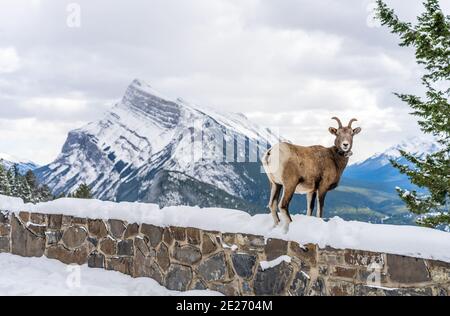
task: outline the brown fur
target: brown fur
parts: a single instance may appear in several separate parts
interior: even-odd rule
[[[312,215],[316,198],[318,203],[317,212],[317,217],[323,217],[323,213],[325,198],[328,191],[335,189],[338,185],[343,172],[347,165],[353,144],[353,136],[360,132],[361,128],[351,129],[351,123],[356,120],[353,119],[347,127],[343,127],[339,119],[334,118],[339,122],[339,129],[330,128],[329,132],[336,136],[335,145],[329,148],[321,146],[315,146],[307,147],[295,145],[288,143],[280,143],[267,152],[263,160],[263,164],[269,179],[271,186],[271,195],[269,204],[276,226],[280,221],[277,212],[277,206],[288,222],[292,221],[288,209],[290,201],[295,193],[307,193],[307,199],[308,215]],[[280,195],[283,188],[283,194],[280,201]]]

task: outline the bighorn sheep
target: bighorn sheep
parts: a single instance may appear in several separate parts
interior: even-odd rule
[[[334,146],[328,148],[320,146],[303,147],[284,142],[276,145],[269,150],[263,158],[263,166],[268,176],[271,187],[269,206],[276,226],[281,222],[277,212],[277,206],[285,220],[284,232],[287,232],[289,225],[292,221],[288,208],[294,193],[307,194],[307,215],[311,217],[315,205],[315,201],[317,197],[317,217],[323,218],[324,203],[327,192],[336,188],[352,154],[353,136],[361,132],[361,128],[352,129],[352,123],[358,120],[352,119],[345,128],[337,117],[333,117],[339,124],[338,128],[329,127],[329,132],[336,136]],[[281,201],[279,198],[282,187],[283,191]]]

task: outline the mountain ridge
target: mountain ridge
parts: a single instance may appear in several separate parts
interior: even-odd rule
[[[258,193],[251,186],[256,169],[250,164],[258,164],[258,157],[272,144],[280,140],[269,130],[260,128],[241,115],[224,113],[204,107],[197,106],[180,99],[173,100],[167,99],[141,80],[134,80],[127,89],[123,98],[102,118],[70,132],[60,154],[55,161],[36,170],[39,180],[53,188],[55,194],[72,192],[81,182],[90,185],[96,197],[107,200],[154,202],[159,197],[148,195],[159,173],[163,171],[180,172],[202,183],[214,186],[220,191],[245,200]],[[233,164],[235,160],[248,161],[248,166],[244,168]],[[244,146],[237,145],[237,139],[244,140]],[[223,143],[221,136],[227,141],[229,145]],[[249,144],[261,144],[267,146],[254,146]],[[226,156],[231,151],[232,157]]]

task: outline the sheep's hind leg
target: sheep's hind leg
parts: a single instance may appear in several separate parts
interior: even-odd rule
[[[275,227],[280,223],[280,219],[278,215],[278,208],[277,210],[278,204],[278,200],[281,192],[282,186],[278,184],[274,183],[271,183],[271,193],[270,197],[269,206],[274,222],[274,227]]]
[[[292,185],[290,186],[286,185],[284,186],[283,195],[281,201],[279,205],[280,211],[284,219],[284,232],[287,233],[289,228],[289,225],[292,221],[288,208],[296,189],[296,185]]]
[[[317,204],[318,202],[317,209],[317,217],[319,218],[323,218],[324,208],[325,204],[325,200],[327,193],[327,191],[320,191],[320,189],[318,193]]]
[[[317,193],[314,191],[315,192],[311,192],[307,193],[307,216],[312,216],[314,210]]]

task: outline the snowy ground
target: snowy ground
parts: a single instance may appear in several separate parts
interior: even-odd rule
[[[134,279],[118,272],[89,268],[85,266],[68,266],[58,261],[44,258],[24,258],[8,254],[0,254],[0,296],[115,296],[216,296],[222,294],[210,291],[200,291],[180,292],[170,291],[160,285],[152,279],[146,278]]]
[[[24,211],[38,212],[50,214],[64,214],[95,219],[118,219],[125,220],[131,223],[146,223],[164,227],[169,226],[191,227],[200,229],[233,233],[244,233],[264,236],[268,238],[277,238],[296,241],[302,244],[313,243],[322,247],[329,246],[339,249],[354,249],[403,255],[450,262],[450,233],[427,228],[408,226],[382,225],[352,221],[348,222],[336,217],[328,221],[316,218],[299,215],[293,216],[294,221],[290,226],[289,231],[286,235],[280,227],[274,229],[272,217],[268,214],[252,216],[242,211],[212,208],[208,209],[202,209],[195,207],[169,207],[161,210],[157,205],[141,203],[117,203],[94,200],[62,199],[36,205],[28,204],[24,205],[21,199],[13,198],[0,195],[0,210],[6,210],[15,212]]]

